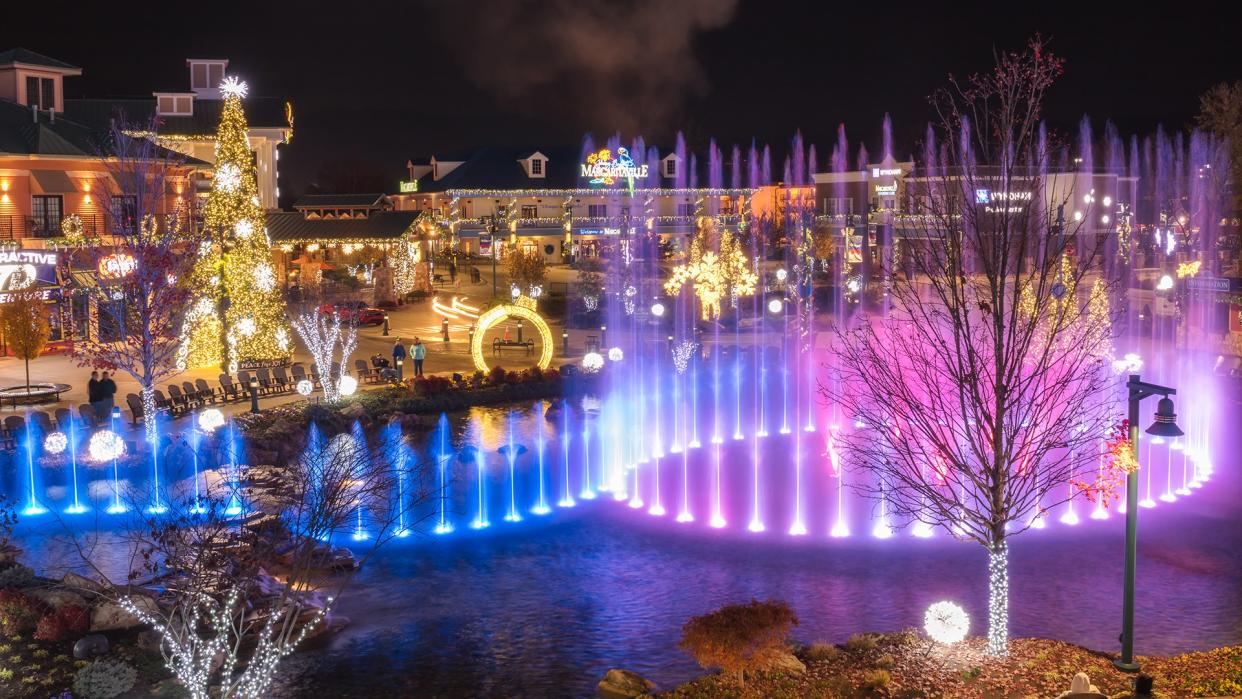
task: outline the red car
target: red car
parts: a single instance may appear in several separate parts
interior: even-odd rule
[[[351,301],[335,304],[323,304],[318,308],[323,315],[339,314],[344,321],[353,323],[357,325],[381,325],[384,321],[385,312],[381,309],[367,306],[363,301]]]

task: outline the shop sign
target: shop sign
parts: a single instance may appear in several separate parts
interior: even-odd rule
[[[1227,278],[1207,277],[1192,277],[1186,280],[1186,287],[1191,290],[1202,291],[1221,292],[1226,293],[1231,291],[1231,280]]]
[[[418,181],[399,181],[399,193],[414,193],[418,192]]]
[[[647,179],[649,172],[648,165],[635,165],[627,149],[623,147],[617,147],[615,156],[611,149],[606,148],[590,154],[587,158],[587,162],[580,164],[580,175],[589,179],[589,183],[596,186],[616,184],[617,180],[624,180]]]
[[[889,185],[876,185],[876,193],[879,195],[895,195],[897,190],[897,184],[895,183]]]
[[[596,236],[619,236],[621,233],[621,228],[585,228],[576,230],[579,235]]]
[[[33,250],[0,250],[0,303],[12,300],[12,292],[20,291],[39,283],[54,287],[58,283],[55,270],[59,260],[59,253]],[[49,298],[46,290],[42,298]]]
[[[137,261],[133,256],[122,253],[114,253],[102,257],[97,266],[98,275],[103,279],[121,279],[131,274],[137,268]]]
[[[275,359],[238,359],[238,370],[251,370],[265,368],[287,367],[291,364],[290,360],[286,358],[279,358]]]
[[[484,233],[479,235],[479,252],[483,255],[487,255],[490,253],[492,246],[492,235]]]
[[[884,176],[898,176],[902,174],[902,170],[899,168],[884,168],[872,167],[871,172],[873,178]]]

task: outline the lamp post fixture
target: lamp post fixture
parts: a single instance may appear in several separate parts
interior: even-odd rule
[[[389,321],[389,315],[387,311],[384,314],[383,330],[382,335],[385,336],[389,336],[389,328],[390,330]]]
[[[258,400],[258,393],[259,383],[256,377],[251,376],[249,380],[248,385],[251,401],[251,412],[257,414],[260,412]]]
[[[491,243],[489,248],[489,252],[492,259],[493,275],[493,298],[495,298],[497,291],[497,239],[498,228],[496,215],[493,213],[490,218],[489,231],[491,238]]]
[[[395,359],[395,363],[398,383],[403,380],[403,358],[398,357]]]
[[[1133,659],[1136,546],[1139,484],[1137,469],[1127,474],[1126,483],[1126,540],[1122,632],[1120,638],[1122,648],[1120,658],[1113,663],[1118,669],[1128,672],[1137,672],[1141,665]],[[1138,460],[1138,425],[1141,399],[1155,395],[1162,396],[1157,406],[1154,423],[1145,431],[1150,435],[1165,437],[1176,437],[1185,434],[1177,425],[1173,402],[1169,396],[1176,394],[1176,389],[1143,382],[1138,374],[1131,374],[1126,385],[1128,392],[1128,411],[1129,441],[1136,464]]]
[[[569,353],[569,332],[562,332],[562,354],[567,357]]]

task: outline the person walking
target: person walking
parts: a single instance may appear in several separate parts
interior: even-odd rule
[[[422,344],[420,339],[416,336],[414,344],[411,349],[414,362],[415,377],[419,377],[423,376],[423,366],[426,354],[426,347]]]
[[[98,388],[100,394],[99,407],[97,413],[99,421],[103,423],[109,419],[113,410],[114,398],[117,388],[108,371],[102,373]]]
[[[94,422],[98,423],[101,419],[99,411],[100,407],[99,403],[101,394],[100,389],[99,371],[92,371],[88,383],[88,401],[91,407],[91,410],[96,417]]]
[[[403,361],[407,356],[407,351],[405,346],[402,342],[401,338],[397,337],[395,341],[392,350],[393,364],[395,368],[398,359]]]

